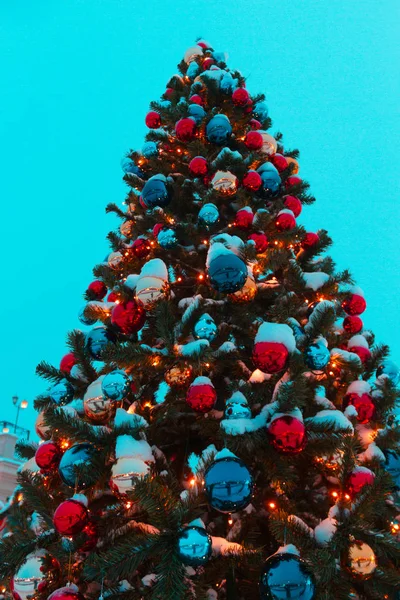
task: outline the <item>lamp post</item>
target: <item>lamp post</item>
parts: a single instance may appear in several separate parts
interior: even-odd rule
[[[13,396],[12,399],[14,406],[16,406],[17,410],[16,418],[14,426],[14,433],[16,433],[18,424],[19,415],[20,409],[24,409],[27,408],[28,404],[28,400],[19,400],[18,396]]]

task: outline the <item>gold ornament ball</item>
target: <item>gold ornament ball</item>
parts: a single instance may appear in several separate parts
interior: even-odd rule
[[[285,158],[289,166],[292,166],[292,170],[291,173],[293,175],[298,173],[299,171],[299,165],[296,159],[288,156],[285,156]]]
[[[140,300],[146,308],[150,308],[160,299],[167,296],[169,288],[167,283],[163,279],[152,276],[139,277],[136,286],[136,298]]]
[[[175,366],[165,372],[165,380],[169,386],[173,387],[173,386],[177,387],[185,385],[188,381],[191,376],[192,372],[192,368],[189,366],[183,367],[179,367]]]
[[[131,235],[133,231],[134,227],[134,223],[132,220],[128,220],[123,222],[120,226],[120,233],[125,237],[129,238]]]
[[[367,544],[356,540],[349,548],[347,567],[353,575],[366,579],[372,575],[377,566],[376,556],[372,548]]]
[[[263,139],[263,144],[261,150],[261,152],[269,156],[276,154],[277,150],[277,142],[274,137],[267,133],[268,132],[259,131]]]
[[[251,301],[255,298],[257,291],[257,285],[252,277],[248,276],[244,285],[241,289],[233,294],[230,294],[229,297],[233,302],[238,303],[246,303]]]
[[[215,191],[221,195],[228,196],[234,195],[236,193],[238,186],[238,181],[236,176],[230,172],[218,171],[213,178],[211,183]]]

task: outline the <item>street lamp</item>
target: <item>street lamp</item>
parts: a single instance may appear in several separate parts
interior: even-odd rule
[[[16,418],[14,426],[14,433],[16,433],[18,424],[19,414],[20,409],[24,409],[27,408],[28,404],[28,400],[21,400],[20,402],[18,396],[13,396],[12,399],[14,406],[16,406],[17,410]]]

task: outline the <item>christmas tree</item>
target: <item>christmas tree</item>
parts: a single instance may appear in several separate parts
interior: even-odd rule
[[[43,361],[37,369],[50,388],[36,399],[38,444],[20,442],[18,451],[25,461],[16,491],[1,514],[6,533],[0,543],[2,596],[19,600],[139,599],[166,600],[196,599],[333,600],[395,598],[400,584],[400,431],[397,413],[399,371],[388,359],[388,346],[377,345],[361,319],[367,303],[347,270],[339,273],[325,252],[332,242],[324,229],[309,233],[295,220],[314,199],[299,174],[298,151],[285,149],[281,134],[268,132],[272,126],[263,94],[250,96],[242,73],[228,69],[225,56],[201,39],[187,51],[159,101],[152,103],[145,122],[149,129],[141,152],[131,151],[122,164],[128,189],[124,210],[111,203],[106,210],[121,219],[119,230],[108,234],[112,252],[95,269],[79,319],[86,329],[68,333],[69,352],[57,368]]]

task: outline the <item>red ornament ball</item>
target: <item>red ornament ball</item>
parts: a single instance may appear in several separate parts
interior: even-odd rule
[[[115,291],[111,291],[108,295],[107,298],[107,302],[116,302],[118,299],[118,295]]]
[[[356,315],[348,315],[350,316],[346,316],[343,322],[343,328],[345,332],[353,335],[358,333],[362,331],[363,327],[363,323],[360,317]]]
[[[250,98],[250,96],[248,92],[245,88],[238,88],[233,92],[232,97],[232,99],[233,103],[237,106],[244,107],[246,106]]]
[[[78,591],[76,591],[76,586],[65,586],[55,591],[49,596],[47,600],[85,600],[83,595]]]
[[[35,460],[40,469],[46,472],[47,471],[49,472],[57,469],[60,462],[62,456],[62,452],[58,445],[52,441],[48,441],[39,445],[39,446],[35,454]]]
[[[283,415],[272,420],[267,429],[272,444],[277,451],[288,454],[295,454],[301,452],[305,446],[306,436],[305,427],[302,421],[289,415]]]
[[[254,233],[249,236],[249,240],[253,240],[255,243],[256,253],[262,253],[266,251],[268,247],[268,241],[267,237],[264,233],[258,232],[260,233]]]
[[[244,108],[244,113],[247,114],[253,112],[253,103],[250,99]]]
[[[107,293],[107,288],[103,281],[99,280],[95,280],[89,284],[88,289],[88,293],[91,299],[94,300],[102,300],[105,296]]]
[[[253,212],[249,208],[244,208],[237,211],[235,219],[235,226],[243,230],[250,228],[253,222],[254,216]]]
[[[196,156],[190,161],[189,166],[190,173],[194,176],[205,176],[208,172],[208,164],[206,159],[200,156]]]
[[[258,150],[262,148],[263,144],[263,138],[261,134],[257,131],[253,130],[254,131],[249,131],[246,135],[244,143],[249,150]]]
[[[369,469],[365,467],[357,467],[350,475],[348,479],[345,487],[348,494],[353,498],[361,492],[365,486],[369,486],[373,484],[375,478],[375,474]]]
[[[350,315],[360,315],[365,311],[366,307],[366,302],[364,297],[358,294],[352,294],[342,302],[342,307],[345,312]]]
[[[186,398],[187,403],[194,411],[202,413],[207,413],[214,407],[217,397],[215,389],[211,381],[206,377],[197,377],[189,388]]]
[[[307,232],[304,238],[301,243],[302,248],[305,249],[309,249],[311,248],[318,243],[320,238],[319,238],[318,234],[311,232]]]
[[[282,155],[278,153],[276,153],[270,157],[270,160],[275,167],[280,172],[284,171],[288,166],[288,162],[286,158]]]
[[[363,393],[359,394],[355,393],[350,393],[345,396],[344,401],[344,406],[353,405],[357,411],[357,419],[361,424],[365,424],[369,423],[371,419],[373,419],[375,412],[375,406],[372,397],[367,393]]]
[[[145,120],[146,126],[152,129],[158,129],[161,125],[161,118],[160,114],[155,111],[150,111],[146,116]]]
[[[296,225],[296,221],[294,216],[291,212],[287,212],[281,211],[278,215],[275,221],[275,226],[279,232],[288,231],[292,230]]]
[[[208,57],[204,59],[202,66],[203,66],[203,70],[209,70],[212,65],[215,64],[215,60],[211,57]]]
[[[285,345],[279,342],[273,342],[264,341],[255,343],[253,350],[252,358],[256,367],[265,373],[272,374],[282,371],[286,365],[289,353]]]
[[[292,175],[293,176],[290,176],[286,179],[285,184],[286,189],[288,189],[294,186],[297,186],[301,184],[302,183],[302,179],[296,176]]]
[[[348,350],[358,355],[362,363],[364,364],[370,359],[371,355],[369,348],[362,346],[353,346]]]
[[[129,248],[132,254],[137,258],[144,258],[148,256],[151,251],[151,246],[149,241],[145,238],[140,237],[135,240]]]
[[[164,97],[168,99],[170,99],[173,95],[175,90],[172,88],[167,88],[164,93]]]
[[[76,359],[74,354],[71,352],[63,356],[63,357],[60,362],[60,370],[64,372],[69,374],[72,368],[76,363]]]
[[[301,214],[302,210],[302,205],[300,201],[296,196],[288,195],[284,197],[284,203],[285,207],[293,212],[296,218]]]
[[[189,118],[183,118],[178,121],[175,126],[176,137],[183,142],[188,142],[192,141],[195,137],[196,133],[196,123],[193,119],[188,117]]]
[[[161,223],[156,223],[158,224],[154,225],[152,232],[155,238],[156,237],[157,237],[161,230],[165,228],[165,225]]]
[[[87,524],[88,520],[88,512],[86,506],[82,503],[73,499],[68,499],[59,505],[54,514],[53,521],[55,528],[60,535],[67,536],[75,535],[81,532]]]
[[[204,104],[204,102],[201,96],[197,94],[194,94],[189,98],[189,102],[193,104],[197,104],[201,106],[205,105]]]
[[[249,124],[252,129],[255,130],[261,129],[262,125],[261,124],[258,120],[253,118],[254,119],[251,119]]]
[[[111,315],[111,322],[124,334],[128,335],[138,332],[143,326],[146,319],[146,312],[143,303],[139,300],[134,299],[129,301],[115,305],[112,310]]]
[[[260,174],[253,170],[249,170],[244,177],[242,183],[244,188],[250,191],[254,192],[258,191],[262,184],[262,180]]]

